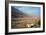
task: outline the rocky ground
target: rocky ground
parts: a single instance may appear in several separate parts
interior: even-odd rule
[[[39,17],[36,17],[32,16],[34,17],[29,17],[17,18],[12,18],[12,20],[11,27],[14,28],[35,28],[40,27]]]

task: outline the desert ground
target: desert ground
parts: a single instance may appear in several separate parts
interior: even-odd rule
[[[16,18],[12,18],[12,22],[11,27],[14,28],[35,28],[40,27],[40,20],[38,16],[32,16],[30,17],[24,17]]]

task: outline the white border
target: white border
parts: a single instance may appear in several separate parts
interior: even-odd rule
[[[43,6],[42,5],[38,5],[34,4],[36,5],[32,4],[31,5],[27,4],[29,5],[25,4],[18,4],[14,3],[13,5],[13,3],[9,3],[9,22],[8,20],[9,24],[8,32],[18,32],[29,31],[34,31],[43,30]],[[41,7],[41,24],[40,28],[30,28],[18,29],[11,29],[11,6],[28,6],[37,7]]]

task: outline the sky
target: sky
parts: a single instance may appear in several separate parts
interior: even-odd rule
[[[14,6],[14,8],[15,8],[26,14],[35,16],[39,16],[40,14],[40,7],[33,7],[29,6],[31,7],[27,6]]]

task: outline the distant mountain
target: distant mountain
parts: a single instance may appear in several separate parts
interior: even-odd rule
[[[21,17],[26,16],[28,16],[19,10],[13,7],[11,7],[11,13],[13,18]]]

